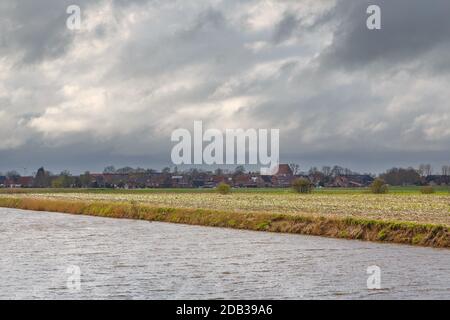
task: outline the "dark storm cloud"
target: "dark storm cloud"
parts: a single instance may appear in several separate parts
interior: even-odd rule
[[[47,59],[53,59],[64,55],[73,40],[73,33],[65,27],[68,15],[66,12],[67,7],[71,5],[78,5],[84,11],[102,2],[102,0],[79,0],[75,1],[71,0],[21,0],[19,1],[3,1],[0,5],[0,27],[1,32],[0,51],[4,54],[9,54],[13,53],[21,56],[20,62],[26,64],[31,64],[40,62]],[[143,4],[150,0],[134,0],[130,1],[114,0],[113,4],[119,8],[127,6]],[[97,30],[99,37],[106,31],[100,26]]]
[[[283,161],[297,161],[304,165],[337,163],[375,171],[400,163],[444,162],[450,146],[449,70],[450,28],[450,2],[442,0],[424,1],[415,0],[367,1],[334,0],[268,1],[162,1],[140,0],[18,1],[2,0],[0,7],[0,171],[16,167],[32,168],[47,164],[56,171],[66,168],[98,170],[107,165],[163,166],[169,163],[171,130],[180,127],[192,128],[193,120],[203,120],[206,126],[218,128],[281,128],[281,157]],[[72,4],[80,5],[82,12],[82,30],[73,33],[66,28],[66,7]],[[371,31],[366,28],[368,4],[377,4],[381,7],[382,30]]]
[[[292,36],[292,35],[296,30],[299,26],[300,20],[299,22],[298,17],[292,14],[288,14],[277,24],[273,38],[273,39],[275,43],[279,43],[287,39]]]
[[[339,0],[331,17],[339,23],[334,35],[333,43],[322,55],[322,62],[326,68],[340,67],[354,69],[363,68],[370,64],[378,64],[384,68],[401,65],[417,59],[437,48],[450,43],[450,1],[442,0],[423,1],[419,0],[391,0],[357,1]],[[369,30],[366,26],[367,15],[366,10],[369,5],[378,5],[381,9],[381,30]]]
[[[2,33],[0,51],[4,55],[13,53],[22,56],[21,62],[27,64],[38,62],[48,58],[54,58],[63,55],[67,47],[71,40],[71,35],[64,26],[67,18],[66,9],[71,1],[58,1],[46,0],[40,1],[25,0],[21,1],[6,1],[1,3],[0,17],[0,21]]]

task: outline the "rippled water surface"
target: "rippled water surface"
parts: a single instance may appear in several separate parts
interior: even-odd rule
[[[299,235],[277,234],[129,220],[123,220],[40,212],[24,211],[0,208],[0,298],[5,299],[122,299],[195,299],[199,298],[238,299],[350,299],[355,298],[370,299],[399,298],[450,299],[450,250],[332,239]],[[381,269],[381,290],[367,290],[367,266],[378,265]],[[76,275],[69,273],[79,267],[81,284],[80,291],[73,286]]]

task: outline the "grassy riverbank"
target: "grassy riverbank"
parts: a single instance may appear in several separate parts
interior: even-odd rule
[[[358,190],[354,191],[347,189],[332,193],[315,192],[311,194],[297,194],[288,189],[284,189],[268,191],[250,191],[238,189],[227,195],[222,195],[215,192],[187,189],[182,192],[173,189],[146,190],[115,190],[102,192],[102,190],[66,189],[61,190],[44,189],[40,190],[27,190],[25,194],[23,189],[18,193],[5,194],[1,197],[23,197],[36,199],[81,201],[137,203],[160,208],[199,209],[246,213],[250,212],[281,213],[291,215],[306,215],[342,218],[350,217],[364,219],[390,221],[400,221],[424,224],[442,224],[450,226],[450,199],[449,194],[425,194],[407,192],[378,195],[372,194]]]
[[[295,233],[340,238],[388,242],[446,248],[450,248],[450,229],[447,224],[443,224],[368,218],[361,214],[357,215],[333,214],[326,215],[315,212],[306,213],[278,211],[273,208],[257,211],[260,207],[255,202],[252,207],[255,211],[248,209],[238,210],[231,205],[219,210],[208,206],[209,201],[216,201],[223,198],[229,203],[239,203],[240,197],[212,195],[213,200],[203,197],[203,207],[196,207],[191,203],[187,202],[186,206],[168,206],[167,203],[179,204],[181,194],[166,196],[166,202],[160,200],[155,202],[145,201],[139,198],[103,197],[95,197],[77,196],[66,194],[34,195],[26,194],[0,195],[0,207],[5,207],[29,210],[57,212],[115,218],[121,218],[178,223],[207,226],[224,227],[260,231]],[[279,197],[280,204],[287,200]],[[346,199],[342,197],[341,202],[345,203]],[[411,198],[405,198],[406,203]],[[263,194],[257,196],[264,198]],[[190,199],[193,195],[187,195]]]

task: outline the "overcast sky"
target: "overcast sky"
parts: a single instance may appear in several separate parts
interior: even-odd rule
[[[298,162],[303,170],[313,165],[337,164],[368,172],[379,172],[393,166],[415,166],[423,162],[432,163],[436,171],[443,164],[450,164],[450,0],[388,0],[384,1],[322,0],[269,1],[221,0],[197,1],[145,0],[1,0],[0,5],[0,171],[14,169],[31,174],[41,165],[56,172],[66,168],[76,173],[85,170],[98,171],[110,164],[160,168],[170,164],[171,132],[178,127],[192,128],[194,120],[203,120],[205,126],[213,128],[279,128],[281,162]],[[71,31],[66,26],[66,7],[75,3],[81,7],[81,30]],[[381,8],[381,30],[368,30],[366,26],[368,4],[378,4]]]

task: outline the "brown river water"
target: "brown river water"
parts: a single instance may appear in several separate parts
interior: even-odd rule
[[[324,238],[309,236],[258,232],[130,220],[124,220],[0,208],[0,299],[392,299],[450,299],[450,250]],[[368,266],[380,267],[380,289],[367,289]]]

